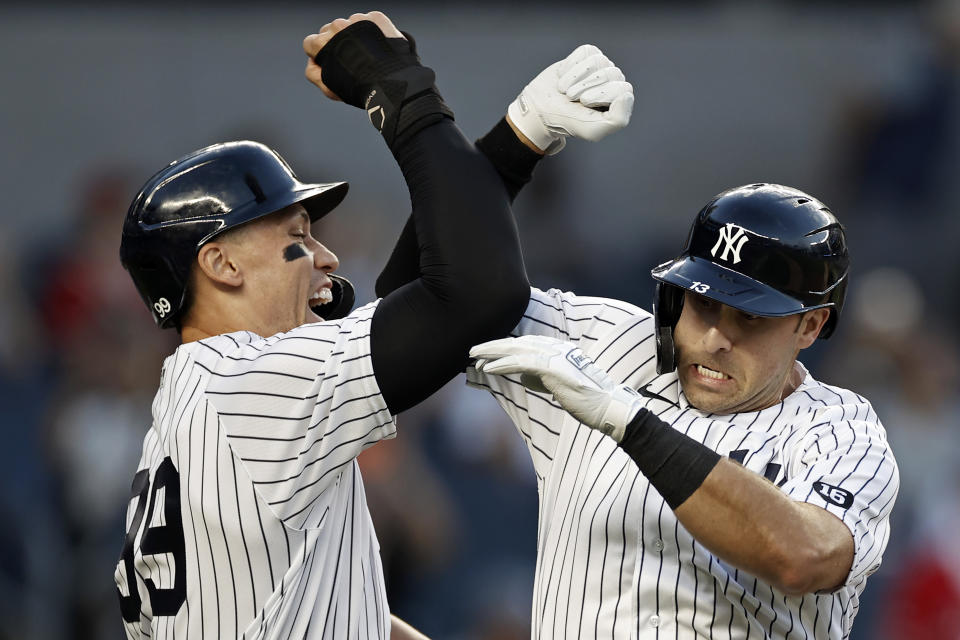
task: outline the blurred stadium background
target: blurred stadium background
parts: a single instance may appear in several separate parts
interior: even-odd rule
[[[350,180],[348,200],[318,229],[320,239],[336,252],[364,302],[409,210],[404,185],[391,157],[360,112],[326,100],[302,76],[301,38],[332,18],[380,7],[415,37],[463,131],[474,139],[496,121],[527,79],[583,41],[599,44],[635,84],[637,100],[630,128],[596,145],[577,141],[543,164],[516,206],[532,283],[625,299],[649,308],[651,267],[678,252],[694,214],[712,195],[730,186],[757,181],[783,182],[810,192],[829,203],[847,227],[855,267],[839,334],[803,357],[818,378],[856,390],[875,403],[901,466],[902,487],[884,567],[869,581],[853,635],[855,639],[960,638],[960,357],[957,319],[960,315],[960,2],[822,2],[754,1],[715,2],[384,3],[374,8],[340,2],[105,4],[5,3],[0,12],[0,383],[4,442],[0,454],[0,638],[119,638],[121,631],[112,574],[122,544],[123,514],[162,360],[174,348],[176,335],[157,332],[116,257],[121,221],[130,199],[150,173],[190,150],[224,139],[256,138],[278,149],[306,181]],[[494,402],[457,381],[425,404],[399,417],[400,437],[372,448],[361,459],[395,612],[438,639],[502,640],[527,638],[536,533],[536,486],[525,450]]]

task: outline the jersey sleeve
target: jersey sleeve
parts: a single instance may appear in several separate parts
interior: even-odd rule
[[[632,317],[650,315],[633,305],[620,301],[602,298],[577,296],[572,293],[551,289],[547,292],[532,287],[530,300],[521,320],[510,336],[543,335],[575,343],[588,355],[594,347],[604,341],[614,329]],[[542,480],[547,474],[559,441],[560,427],[567,414],[549,395],[529,391],[521,385],[517,375],[505,376],[482,374],[472,367],[467,368],[467,385],[490,392],[514,423],[529,450],[537,476]]]
[[[305,325],[283,334],[238,347],[233,353],[225,353],[210,376],[206,392],[209,402],[216,410],[230,446],[260,494],[276,516],[294,529],[317,527],[329,497],[324,494],[339,481],[341,473],[366,448],[383,439],[395,437],[395,423],[383,399],[374,376],[370,348],[370,324],[375,303],[359,309],[342,320]]]
[[[855,547],[853,565],[844,585],[857,584],[880,568],[881,558],[889,537],[889,518],[899,487],[899,472],[883,428],[868,403],[828,406],[813,414],[813,424],[799,445],[791,463],[794,468],[782,490],[793,499],[822,507],[842,520],[852,534]]]

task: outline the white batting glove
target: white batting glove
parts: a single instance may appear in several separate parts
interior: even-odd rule
[[[628,423],[644,405],[644,401],[635,390],[626,385],[617,385],[574,344],[543,336],[524,336],[490,341],[473,347],[470,356],[477,359],[475,366],[479,372],[498,375],[521,374],[521,384],[533,391],[550,393],[561,406],[582,423],[606,434],[618,442],[622,440]]]
[[[622,72],[594,45],[585,44],[578,47],[565,59],[549,66],[531,81],[508,107],[509,118],[521,133],[537,147],[549,155],[556,153],[565,146],[565,136],[571,136],[596,141],[626,126],[630,120],[634,99],[632,85],[626,81]]]

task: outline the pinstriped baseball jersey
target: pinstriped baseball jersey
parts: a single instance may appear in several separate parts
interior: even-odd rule
[[[693,539],[629,457],[611,438],[578,423],[547,395],[527,391],[516,376],[487,376],[468,369],[468,383],[491,391],[515,423],[529,449],[537,475],[540,500],[537,561],[532,614],[532,638],[847,638],[868,576],[878,569],[889,534],[889,516],[898,488],[898,473],[883,428],[869,403],[857,394],[817,382],[807,372],[801,385],[781,403],[760,411],[723,415],[706,414],[689,405],[675,373],[656,375],[652,315],[624,302],[533,290],[527,311],[513,335],[538,334],[573,341],[614,379],[660,399],[650,408],[673,427],[771,480],[791,498],[821,506],[840,518],[854,535],[855,559],[846,583],[834,592],[792,597],[719,559]]]
[[[390,624],[377,539],[369,515],[356,457],[365,447],[395,435],[395,425],[374,378],[370,352],[370,328],[375,302],[340,320],[307,325],[267,338],[243,331],[181,345],[164,363],[160,387],[153,404],[153,424],[146,435],[127,515],[127,539],[115,574],[127,635],[131,638],[388,638]]]

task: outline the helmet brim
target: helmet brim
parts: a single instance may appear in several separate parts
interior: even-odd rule
[[[296,198],[290,204],[298,202],[304,206],[312,222],[315,222],[337,207],[344,199],[348,191],[348,183],[344,182],[322,184],[304,184],[294,191]]]
[[[346,182],[321,184],[300,184],[293,189],[258,202],[252,202],[243,207],[239,207],[230,213],[230,224],[227,226],[225,217],[221,216],[214,218],[220,222],[219,226],[199,241],[196,246],[197,252],[202,245],[223,233],[237,227],[280,211],[293,204],[301,204],[310,218],[311,222],[315,222],[336,208],[346,196],[349,186]],[[181,225],[190,222],[190,220],[176,220],[159,226]]]
[[[657,280],[697,294],[737,309],[751,315],[771,317],[779,317],[793,315],[814,309],[833,306],[829,303],[807,307],[799,300],[745,275],[707,260],[688,255],[683,255],[652,270],[651,275]]]

